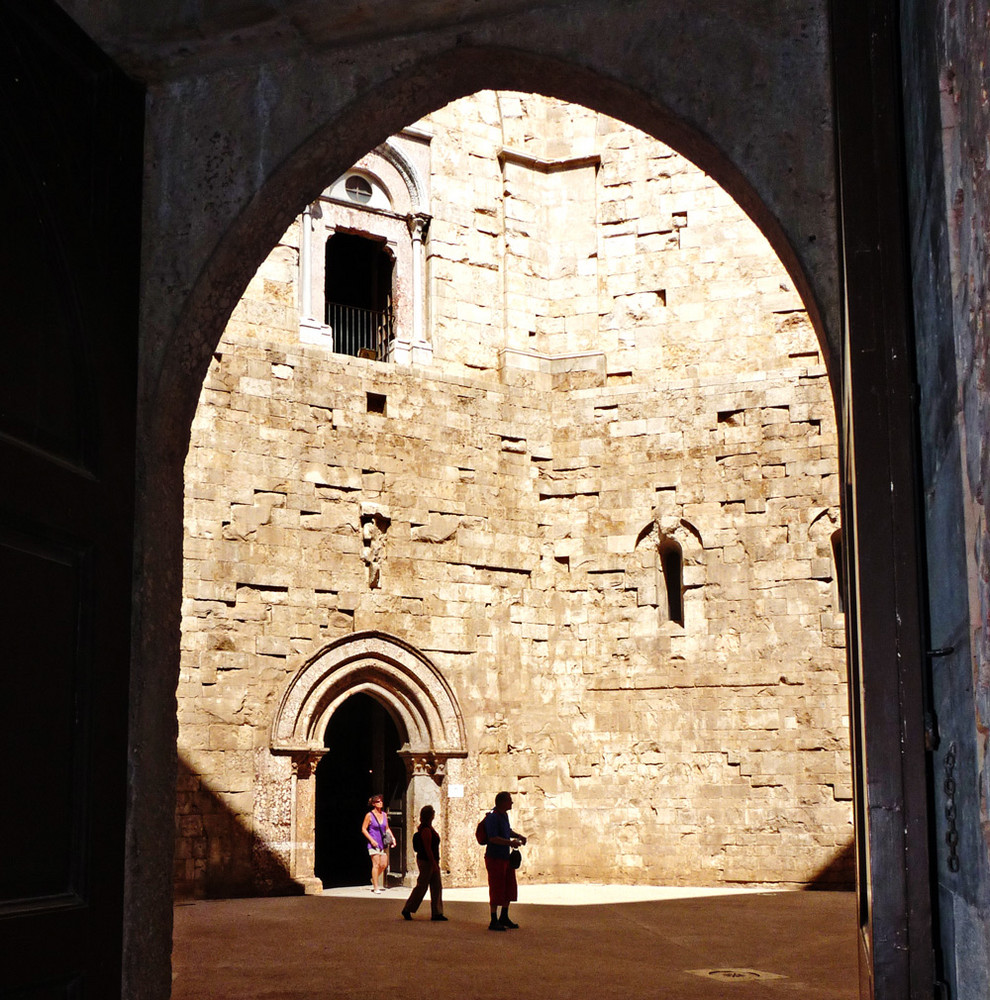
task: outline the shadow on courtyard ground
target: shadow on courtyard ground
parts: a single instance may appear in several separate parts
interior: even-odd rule
[[[855,843],[851,841],[847,845],[836,852],[831,861],[822,867],[810,881],[806,888],[810,890],[844,890],[853,891],[856,887]]]
[[[411,923],[399,918],[407,890],[396,889],[380,896],[245,899],[179,904],[175,910],[173,1000],[343,1000],[393,997],[405,1000],[488,1000],[497,994],[519,1000],[591,997],[595,1000],[644,1000],[772,1000],[777,997],[807,1000],[853,1000],[858,993],[855,895],[835,892],[774,892],[594,905],[513,905],[513,914],[521,929],[497,934],[488,932],[486,903],[452,900],[446,906],[449,923],[430,922],[428,902]],[[728,973],[718,978],[695,974],[698,969]],[[752,979],[749,972],[768,973],[779,978]]]
[[[181,899],[203,896],[210,898],[265,895],[300,895],[304,889],[292,880],[280,859],[268,849],[205,783],[199,774],[189,766],[180,751],[178,759],[176,817],[175,898]],[[215,854],[209,856],[211,843]]]

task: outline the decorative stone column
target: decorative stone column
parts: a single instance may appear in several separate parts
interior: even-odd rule
[[[323,748],[291,752],[293,793],[291,877],[303,887],[306,894],[319,894],[323,888],[322,882],[315,874],[316,767],[327,751]]]
[[[431,217],[424,213],[413,213],[406,218],[412,240],[412,268],[413,320],[412,341],[409,360],[413,363],[428,364],[432,359],[432,346],[426,339],[426,256],[425,239],[430,223]]]
[[[313,239],[314,219],[322,219],[323,215],[319,201],[305,206],[300,221],[299,278],[300,324],[300,340],[305,343],[316,343],[332,348],[332,333],[320,317],[314,316],[313,299],[314,272],[313,261]],[[324,309],[321,301],[321,314]]]
[[[300,322],[312,321],[312,208],[310,204],[304,208],[301,218],[300,251],[299,265],[300,283]]]

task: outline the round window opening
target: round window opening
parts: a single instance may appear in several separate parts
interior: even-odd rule
[[[367,204],[372,198],[373,190],[369,181],[364,177],[357,175],[352,175],[345,180],[345,191],[349,199],[360,204]]]

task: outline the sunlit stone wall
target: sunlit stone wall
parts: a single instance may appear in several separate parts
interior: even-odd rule
[[[308,877],[298,801],[305,779],[272,752],[272,721],[288,682],[329,642],[366,629],[393,635],[426,654],[449,685],[462,717],[467,755],[448,759],[436,784],[450,884],[479,883],[484,873],[473,825],[502,787],[515,793],[514,827],[529,833],[525,878],[682,884],[851,882],[851,798],[843,623],[835,564],[839,543],[836,435],[831,397],[816,338],[790,279],[755,226],[710,179],[661,142],[586,109],[524,94],[484,92],[441,109],[395,141],[428,171],[423,281],[429,363],[400,364],[341,356],[300,336],[300,219],[262,265],[231,319],[205,383],[186,465],[185,591],[179,708],[181,772],[177,814],[176,885],[182,894],[272,891]],[[353,232],[354,210],[323,202],[324,226],[346,213]]]

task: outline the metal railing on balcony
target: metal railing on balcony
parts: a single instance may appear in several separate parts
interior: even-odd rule
[[[357,357],[372,357],[378,360],[387,360],[389,347],[393,334],[393,313],[390,307],[380,310],[368,309],[334,303],[326,303],[326,322],[332,328],[334,352]]]

